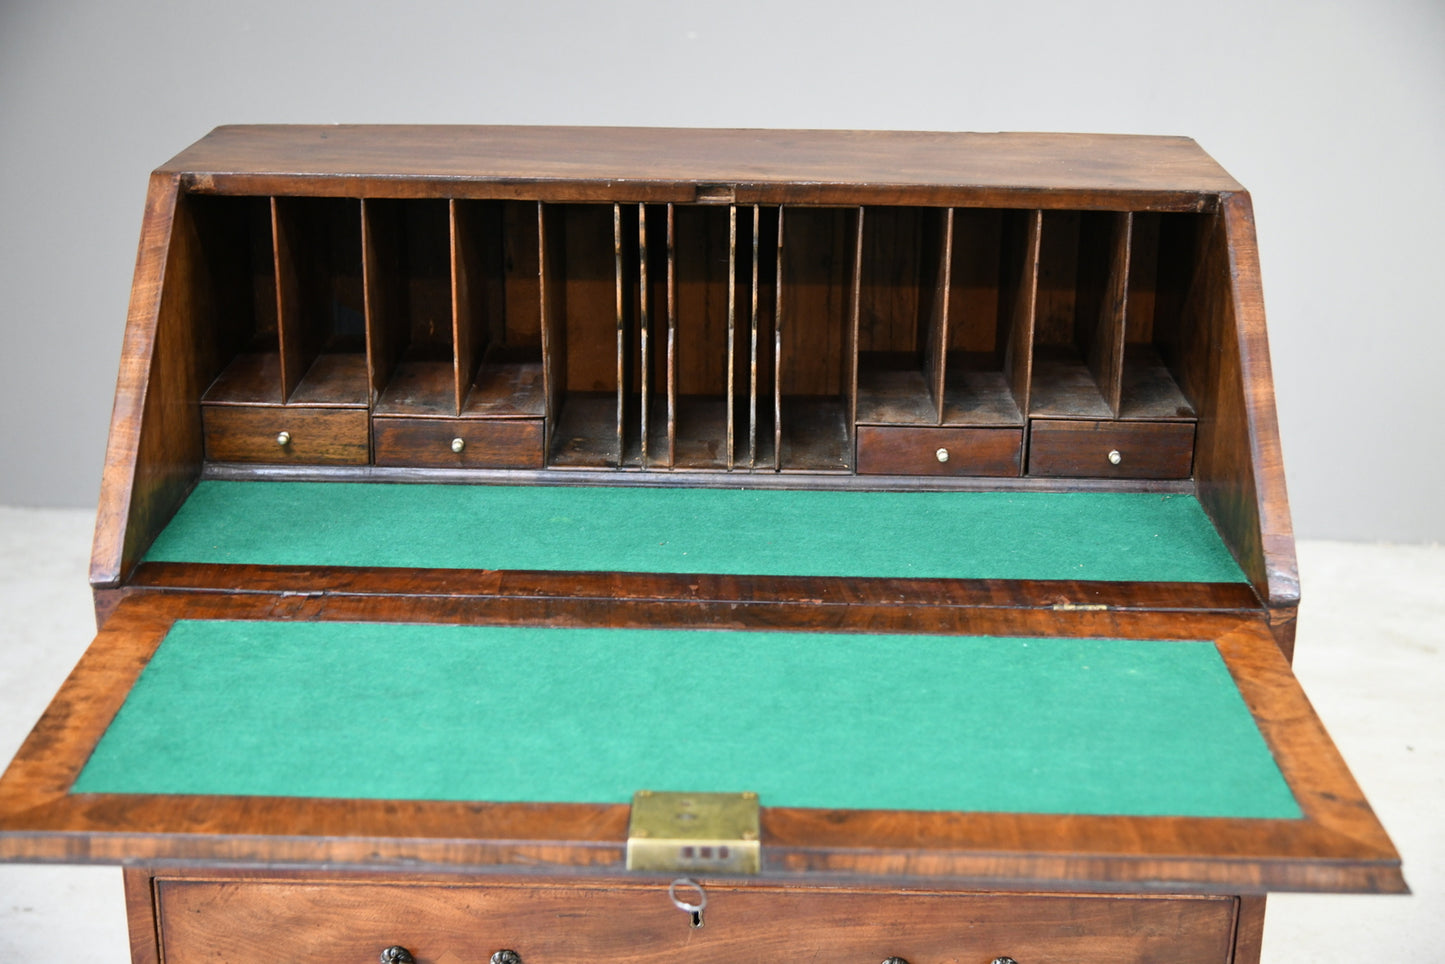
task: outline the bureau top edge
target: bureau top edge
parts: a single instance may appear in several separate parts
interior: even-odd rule
[[[912,204],[1029,207],[1086,207],[1204,211],[1217,209],[1220,197],[1245,190],[1189,138],[1134,135],[522,127],[277,125],[220,127],[157,169],[157,174],[180,177],[189,191],[224,193],[320,193],[348,196],[472,196],[551,200],[627,200],[690,203]]]

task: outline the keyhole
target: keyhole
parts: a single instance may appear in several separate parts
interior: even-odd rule
[[[668,896],[674,906],[688,914],[691,928],[699,928],[703,926],[703,913],[707,904],[707,896],[701,884],[690,878],[678,878],[672,882],[668,889]],[[679,894],[679,890],[690,891],[697,896],[695,901],[686,900]]]

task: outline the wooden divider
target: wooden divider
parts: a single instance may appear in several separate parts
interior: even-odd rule
[[[1095,329],[1087,342],[1086,361],[1113,418],[1118,418],[1124,358],[1131,231],[1131,213],[1123,212],[1090,216],[1085,222],[1086,231],[1080,235],[1081,257],[1089,253],[1104,263],[1095,281],[1101,286],[1092,295],[1098,299]],[[1080,323],[1087,324],[1088,318],[1081,318]]]
[[[460,415],[482,352],[486,349],[487,330],[478,323],[483,316],[481,303],[484,292],[476,289],[482,287],[479,242],[473,237],[470,223],[464,223],[459,200],[449,199],[448,214],[452,313],[453,373],[454,413]]]
[[[616,323],[616,411],[614,464],[619,468],[624,464],[626,452],[627,399],[629,388],[628,316],[627,305],[626,256],[624,252],[626,245],[623,228],[622,207],[621,203],[613,203],[612,208],[614,260],[615,313]]]
[[[749,426],[747,466],[751,469],[758,468],[758,436],[759,422],[758,399],[760,383],[759,357],[760,339],[760,301],[762,285],[761,268],[761,226],[762,208],[758,205],[752,205],[751,290],[749,316],[749,386],[748,420]]]
[[[666,208],[666,314],[667,322],[666,365],[667,407],[666,465],[670,468],[676,465],[677,406],[677,321],[675,211],[673,203],[667,203]]]
[[[782,471],[782,373],[784,294],[785,289],[783,264],[784,260],[785,226],[784,207],[779,205],[777,223],[777,241],[774,262],[775,282],[773,336],[773,454],[775,471]]]
[[[1019,276],[1013,291],[1009,316],[1009,339],[1004,362],[1005,370],[1022,415],[1027,416],[1031,408],[1032,354],[1042,233],[1042,211],[1036,210],[1029,214],[1023,234]]]
[[[845,210],[843,230],[845,235],[845,250],[849,250],[847,269],[849,284],[849,296],[840,369],[842,396],[841,435],[833,441],[834,450],[827,455],[829,464],[824,467],[831,471],[851,471],[854,464],[854,443],[855,421],[851,413],[856,411],[857,400],[856,363],[863,260],[863,206]],[[851,246],[846,245],[846,236],[851,232]]]
[[[934,285],[929,323],[929,334],[925,356],[925,370],[929,377],[929,386],[934,413],[934,424],[943,424],[947,367],[947,347],[949,343],[951,279],[954,226],[954,210],[950,208],[943,212],[940,241],[937,245],[939,262],[935,268]]]
[[[727,316],[726,413],[726,466],[730,471],[735,467],[736,369],[737,265],[737,205],[729,205],[728,241]]]
[[[539,298],[543,352],[543,374],[547,416],[545,420],[545,450],[549,459],[556,447],[557,421],[565,388],[568,349],[560,296],[560,269],[554,247],[550,242],[552,235],[558,231],[559,212],[538,201],[537,206],[539,274],[540,279]]]
[[[275,267],[281,388],[281,398],[284,403],[291,399],[309,362],[297,327],[301,312],[301,283],[297,270],[291,225],[283,216],[280,199],[273,197],[270,201]]]
[[[647,213],[645,204],[637,204],[638,227],[637,240],[639,281],[637,307],[638,315],[639,369],[638,375],[640,396],[639,417],[639,464],[644,470],[649,467],[649,449],[651,393],[651,359],[649,270],[647,232]]]

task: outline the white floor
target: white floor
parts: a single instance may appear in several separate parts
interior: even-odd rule
[[[1406,874],[1415,892],[1411,897],[1280,895],[1271,897],[1265,937],[1264,961],[1355,964],[1371,960],[1445,963],[1445,664],[1445,549],[1306,542],[1299,544],[1305,599],[1300,622],[1296,672],[1404,857]],[[92,516],[84,511],[0,509],[0,760],[8,760],[94,632],[86,576]],[[115,868],[0,866],[0,960],[67,964],[128,961],[120,876]]]

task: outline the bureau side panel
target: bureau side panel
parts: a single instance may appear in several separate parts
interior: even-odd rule
[[[1200,411],[1195,456],[1195,473],[1199,498],[1257,591],[1272,609],[1293,609],[1299,599],[1298,576],[1281,457],[1252,210],[1247,194],[1227,196],[1221,214],[1207,221],[1198,240],[1198,259],[1185,317],[1182,374]]]
[[[191,323],[196,286],[190,283],[199,258],[193,227],[178,192],[178,180],[156,174],[150,182],[114,404],[93,547],[90,580],[95,588],[114,586],[124,578],[183,499],[199,473],[202,457],[202,437],[198,401],[201,390],[195,327]]]

